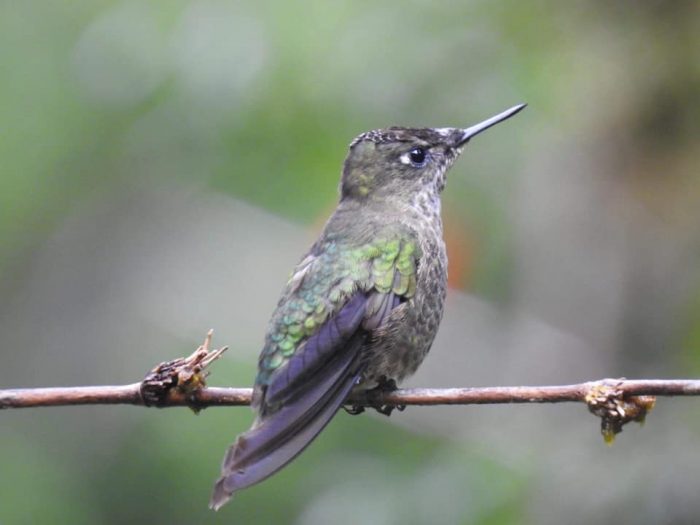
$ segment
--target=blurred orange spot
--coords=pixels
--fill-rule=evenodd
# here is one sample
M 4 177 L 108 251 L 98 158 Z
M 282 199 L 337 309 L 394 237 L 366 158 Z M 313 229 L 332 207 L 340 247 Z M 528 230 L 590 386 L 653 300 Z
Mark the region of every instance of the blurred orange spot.
M 449 263 L 448 282 L 449 286 L 455 288 L 470 288 L 473 281 L 477 248 L 477 238 L 473 233 L 465 224 L 463 217 L 454 217 L 447 215 L 444 219 L 444 236 L 447 247 L 447 251 Z

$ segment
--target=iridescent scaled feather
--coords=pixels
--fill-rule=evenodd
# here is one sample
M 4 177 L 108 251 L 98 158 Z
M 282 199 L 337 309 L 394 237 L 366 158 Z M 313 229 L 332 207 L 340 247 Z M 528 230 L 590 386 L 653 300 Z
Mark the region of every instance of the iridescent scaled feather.
M 357 247 L 343 246 L 333 241 L 318 247 L 318 254 L 302 261 L 288 282 L 284 301 L 280 303 L 271 321 L 265 345 L 260 357 L 256 387 L 263 387 L 268 384 L 275 371 L 284 366 L 309 337 L 357 291 L 369 292 L 373 290 L 379 292 L 368 306 L 367 314 L 371 316 L 381 303 L 383 294 L 392 294 L 406 300 L 415 295 L 416 281 L 416 260 L 420 255 L 420 250 L 414 241 L 395 239 L 379 239 L 374 242 Z

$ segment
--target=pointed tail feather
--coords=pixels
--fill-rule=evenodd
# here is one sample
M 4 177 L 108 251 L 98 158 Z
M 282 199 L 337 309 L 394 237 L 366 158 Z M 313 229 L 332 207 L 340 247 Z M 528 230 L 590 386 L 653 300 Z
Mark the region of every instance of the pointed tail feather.
M 315 374 L 316 381 L 310 378 L 308 387 L 288 405 L 260 420 L 252 429 L 240 436 L 227 453 L 222 466 L 221 476 L 215 485 L 209 508 L 217 510 L 228 501 L 234 492 L 262 481 L 292 461 L 321 431 L 336 413 L 349 394 L 363 368 L 359 351 L 365 336 L 357 333 L 345 346 L 344 351 Z

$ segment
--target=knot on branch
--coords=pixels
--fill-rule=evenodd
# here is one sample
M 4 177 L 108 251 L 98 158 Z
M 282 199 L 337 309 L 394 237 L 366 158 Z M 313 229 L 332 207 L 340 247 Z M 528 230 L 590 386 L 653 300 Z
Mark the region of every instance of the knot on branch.
M 201 409 L 196 406 L 195 394 L 206 385 L 206 378 L 209 374 L 207 367 L 227 350 L 227 347 L 211 350 L 210 349 L 213 330 L 209 330 L 203 343 L 190 356 L 161 363 L 151 370 L 142 381 L 140 387 L 140 394 L 146 406 L 152 406 L 161 407 L 169 405 L 173 396 L 183 396 L 189 403 L 191 409 L 197 412 Z
M 590 412 L 601 418 L 601 432 L 607 444 L 612 444 L 616 435 L 622 431 L 624 425 L 632 421 L 643 423 L 647 414 L 654 408 L 656 397 L 647 395 L 637 396 L 625 396 L 621 386 L 624 382 L 624 378 L 618 380 L 608 379 L 591 384 L 584 398 Z

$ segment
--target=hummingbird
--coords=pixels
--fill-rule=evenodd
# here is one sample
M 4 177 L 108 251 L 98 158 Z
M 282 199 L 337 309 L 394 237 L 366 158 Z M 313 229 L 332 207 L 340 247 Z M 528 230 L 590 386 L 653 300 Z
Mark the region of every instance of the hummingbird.
M 236 492 L 264 480 L 295 459 L 333 418 L 352 393 L 393 390 L 399 382 L 416 371 L 430 349 L 442 317 L 447 285 L 447 256 L 443 238 L 440 195 L 446 184 L 446 173 L 473 137 L 521 111 L 526 105 L 522 103 L 469 128 L 418 128 L 392 127 L 362 133 L 352 141 L 342 171 L 339 203 L 317 240 L 293 270 L 270 321 L 259 360 L 252 404 L 256 416 L 251 428 L 239 436 L 226 453 L 209 505 L 216 511 Z M 388 415 L 394 407 L 374 406 L 379 411 Z M 362 407 L 346 407 L 352 413 L 362 412 Z

